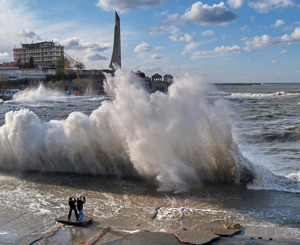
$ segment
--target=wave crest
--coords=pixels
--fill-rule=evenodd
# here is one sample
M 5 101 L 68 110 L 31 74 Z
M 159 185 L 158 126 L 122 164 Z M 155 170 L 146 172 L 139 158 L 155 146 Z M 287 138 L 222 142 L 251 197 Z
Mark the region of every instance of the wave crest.
M 105 89 L 109 96 L 115 96 L 113 101 L 103 101 L 101 106 L 89 116 L 79 112 L 72 112 L 66 120 L 54 120 L 44 123 L 40 121 L 36 114 L 28 110 L 12 111 L 7 113 L 5 117 L 5 123 L 0 129 L 0 149 L 1 157 L 0 168 L 29 170 L 71 172 L 123 176 L 143 176 L 157 181 L 161 191 L 185 191 L 192 187 L 198 187 L 202 182 L 211 181 L 239 182 L 251 180 L 252 176 L 249 170 L 250 164 L 241 154 L 232 139 L 231 130 L 226 107 L 222 101 L 208 102 L 206 95 L 211 88 L 200 79 L 187 74 L 177 79 L 166 94 L 158 92 L 149 95 L 142 86 L 142 81 L 133 74 L 118 70 L 115 77 L 107 77 Z
M 14 95 L 13 100 L 19 102 L 28 102 L 47 101 L 56 101 L 60 100 L 65 101 L 66 98 L 62 92 L 54 89 L 47 88 L 42 84 L 41 84 L 36 88 L 27 88 L 24 90 Z

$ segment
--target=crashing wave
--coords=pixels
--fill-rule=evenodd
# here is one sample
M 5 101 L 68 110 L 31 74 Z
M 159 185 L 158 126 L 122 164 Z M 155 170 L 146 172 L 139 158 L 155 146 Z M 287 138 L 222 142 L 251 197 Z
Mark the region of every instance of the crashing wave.
M 197 78 L 187 74 L 180 78 L 169 88 L 169 92 L 148 94 L 142 85 L 142 81 L 133 74 L 118 70 L 115 77 L 108 77 L 105 86 L 106 93 L 116 99 L 103 101 L 101 106 L 88 116 L 80 112 L 73 112 L 63 121 L 54 120 L 43 123 L 35 113 L 26 109 L 8 112 L 5 116 L 5 124 L 0 127 L 0 168 L 11 169 L 46 171 L 69 172 L 121 176 L 139 176 L 155 180 L 161 191 L 185 191 L 191 188 L 198 187 L 204 182 L 217 181 L 234 183 L 247 182 L 252 180 L 251 165 L 242 155 L 233 140 L 226 106 L 220 100 L 209 104 L 206 99 L 206 94 L 210 88 L 207 84 Z
M 20 92 L 13 97 L 13 101 L 24 102 L 28 102 L 47 101 L 56 101 L 61 100 L 59 101 L 64 101 L 67 99 L 66 98 L 62 92 L 52 89 L 47 88 L 42 84 L 41 84 L 36 88 L 28 88 Z

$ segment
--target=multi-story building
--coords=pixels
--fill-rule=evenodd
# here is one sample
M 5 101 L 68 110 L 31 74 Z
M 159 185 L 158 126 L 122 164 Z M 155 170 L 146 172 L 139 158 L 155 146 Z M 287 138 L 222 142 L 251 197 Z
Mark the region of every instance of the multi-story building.
M 49 41 L 45 41 L 43 42 L 26 44 L 22 44 L 22 48 L 16 48 L 12 51 L 14 51 L 14 61 L 16 64 L 21 63 L 23 64 L 31 62 L 30 61 L 31 56 L 33 59 L 34 65 L 42 69 L 55 69 L 56 67 L 55 61 L 64 54 L 64 47 L 59 45 L 54 45 L 56 44 L 52 41 L 48 42 Z
M 163 78 L 160 74 L 156 73 L 151 78 L 151 83 L 149 83 L 151 87 L 151 91 L 154 92 L 158 90 L 159 91 L 166 92 L 168 91 L 168 87 L 173 83 L 173 76 L 169 75 L 171 74 L 166 74 Z
M 145 88 L 151 93 L 153 93 L 157 91 L 166 92 L 168 91 L 168 87 L 173 83 L 173 76 L 169 74 L 166 74 L 164 77 L 157 73 L 152 76 L 153 77 L 148 77 L 142 72 L 139 71 L 135 73 L 142 78 L 143 78 Z

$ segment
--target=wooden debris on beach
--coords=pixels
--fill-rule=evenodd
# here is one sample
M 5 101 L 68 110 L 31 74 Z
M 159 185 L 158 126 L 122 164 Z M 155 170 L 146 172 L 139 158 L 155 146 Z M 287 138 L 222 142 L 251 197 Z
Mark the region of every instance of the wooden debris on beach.
M 63 226 L 62 224 L 56 224 L 48 230 L 43 233 L 39 234 L 32 235 L 24 239 L 21 243 L 21 245 L 30 245 L 36 242 L 41 241 L 53 236 L 60 230 L 64 227 Z
M 157 216 L 159 212 L 159 209 L 162 207 L 159 207 L 155 208 L 155 211 L 151 218 L 151 219 L 155 219 Z
M 110 242 L 117 241 L 121 239 L 131 235 L 130 233 L 123 231 L 121 231 L 115 230 L 110 227 L 109 227 L 104 230 L 94 243 L 92 242 L 88 244 L 95 244 L 99 245 L 106 244 Z M 111 228 L 109 231 L 108 228 Z

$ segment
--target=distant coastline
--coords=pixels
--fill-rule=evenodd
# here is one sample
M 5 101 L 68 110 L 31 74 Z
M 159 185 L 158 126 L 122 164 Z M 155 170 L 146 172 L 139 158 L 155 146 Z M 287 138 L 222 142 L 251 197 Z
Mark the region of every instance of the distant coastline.
M 217 86 L 228 85 L 233 85 L 248 86 L 258 86 L 264 84 L 262 83 L 212 83 Z
M 275 83 L 277 82 L 273 83 L 267 82 L 263 82 L 261 83 L 212 83 L 213 85 L 220 86 L 234 85 L 241 86 L 253 86 L 270 85 L 295 85 L 300 84 L 300 83 L 294 82 L 289 82 L 287 83 L 283 82 Z

